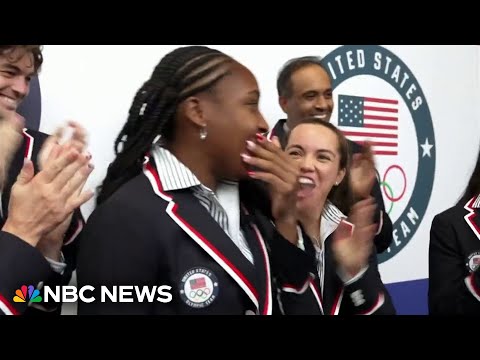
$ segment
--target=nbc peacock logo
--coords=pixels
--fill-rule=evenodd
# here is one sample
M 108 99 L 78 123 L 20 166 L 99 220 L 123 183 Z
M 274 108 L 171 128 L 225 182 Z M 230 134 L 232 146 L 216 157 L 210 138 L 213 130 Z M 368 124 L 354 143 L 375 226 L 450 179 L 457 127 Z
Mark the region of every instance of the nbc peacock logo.
M 40 296 L 40 292 L 32 285 L 24 285 L 20 287 L 22 288 L 16 290 L 15 292 L 15 296 L 13 297 L 13 301 L 17 303 L 22 302 L 30 302 L 37 303 L 42 301 L 42 297 Z

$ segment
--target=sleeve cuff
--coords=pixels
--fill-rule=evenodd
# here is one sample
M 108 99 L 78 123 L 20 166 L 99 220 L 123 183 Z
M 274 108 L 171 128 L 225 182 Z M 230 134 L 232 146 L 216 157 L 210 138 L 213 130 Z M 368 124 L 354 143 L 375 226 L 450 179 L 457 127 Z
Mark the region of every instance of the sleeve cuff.
M 383 226 L 383 218 L 384 214 L 383 211 L 380 211 L 379 224 L 378 229 L 375 235 L 375 236 L 380 234 L 382 230 Z
M 349 278 L 343 270 L 339 268 L 337 272 L 339 274 L 338 275 L 344 284 L 346 286 L 350 285 L 361 279 L 365 273 L 368 269 L 368 266 L 366 266 L 352 278 L 349 279 Z
M 64 272 L 67 265 L 64 257 L 63 252 L 60 252 L 60 262 L 53 260 L 47 257 L 44 258 L 48 261 L 48 262 L 52 270 L 57 273 L 61 275 L 63 275 Z

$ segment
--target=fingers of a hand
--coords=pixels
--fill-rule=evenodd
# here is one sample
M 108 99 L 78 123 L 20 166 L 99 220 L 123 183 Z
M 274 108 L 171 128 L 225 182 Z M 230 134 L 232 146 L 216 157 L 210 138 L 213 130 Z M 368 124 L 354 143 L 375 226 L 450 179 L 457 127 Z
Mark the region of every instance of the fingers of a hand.
M 75 174 L 84 166 L 86 166 L 89 160 L 88 156 L 83 155 L 79 155 L 75 161 L 69 164 L 62 170 L 58 174 L 52 182 L 52 186 L 59 191 L 62 191 L 69 181 L 73 179 Z
M 354 233 L 355 241 L 356 241 L 363 246 L 370 247 L 373 242 L 377 228 L 377 224 L 371 224 L 371 225 L 361 228 L 363 229 L 357 229 L 359 230 Z
M 83 166 L 76 172 L 72 178 L 64 188 L 64 192 L 69 194 L 71 196 L 78 196 L 82 192 L 85 185 L 89 177 L 94 169 L 94 164 L 88 163 Z
M 372 218 L 377 205 L 373 197 L 369 197 L 356 203 L 352 207 L 350 213 L 350 218 L 353 223 L 358 226 L 362 225 L 363 226 L 367 220 Z
M 351 167 L 353 168 L 357 168 L 359 166 L 362 159 L 362 154 L 358 153 L 357 154 L 353 154 L 351 161 Z
M 271 140 L 272 144 L 276 146 L 276 147 L 280 149 L 282 148 L 278 137 L 277 136 L 273 136 L 273 138 Z
M 351 208 L 351 213 L 356 213 L 360 212 L 363 207 L 375 203 L 375 198 L 374 198 L 371 196 L 368 197 L 355 203 Z
M 355 220 L 355 225 L 360 228 L 364 227 L 369 226 L 373 223 L 374 219 L 374 215 L 376 207 L 376 204 L 372 204 L 374 205 L 369 205 L 362 208 L 358 215 L 356 215 Z
M 268 172 L 261 172 L 258 171 L 254 172 L 250 172 L 249 175 L 252 178 L 257 179 L 263 181 L 271 186 L 272 189 L 276 192 L 284 192 L 289 191 L 290 187 L 289 185 L 273 174 Z
M 270 141 L 263 137 L 257 136 L 257 143 L 251 144 L 249 144 L 248 148 L 251 152 L 254 157 L 262 158 L 271 161 L 274 165 L 275 168 L 281 169 L 287 173 L 293 173 L 295 177 L 298 177 L 298 164 L 287 155 L 281 148 L 277 137 L 277 144 Z
M 67 142 L 63 145 L 67 149 L 76 149 L 79 153 L 83 153 L 85 150 L 85 142 L 78 140 L 72 138 L 72 139 Z
M 263 137 L 257 137 L 257 143 L 259 147 L 264 149 L 269 153 L 274 154 L 275 157 L 280 160 L 279 162 L 280 166 L 282 164 L 289 163 L 291 159 L 290 158 L 283 150 L 279 141 L 278 137 L 274 136 L 271 141 L 262 136 Z
M 69 165 L 76 162 L 81 155 L 76 150 L 72 149 L 68 151 L 61 151 L 63 150 L 61 146 L 57 144 L 57 148 L 52 149 L 52 153 L 54 152 L 58 152 L 58 157 L 47 165 L 37 176 L 38 181 L 42 182 L 49 183 L 53 182 L 62 171 Z
M 52 157 L 52 151 L 55 146 L 58 145 L 58 138 L 55 136 L 49 136 L 45 142 L 44 143 L 40 151 L 39 156 L 39 162 L 40 168 L 41 170 L 45 168 L 49 162 L 50 162 L 55 159 L 58 154 L 58 150 Z
M 94 168 L 93 164 L 86 164 L 76 171 L 73 176 L 64 187 L 61 193 L 68 198 L 74 195 L 81 193 L 84 185 Z
M 248 140 L 247 143 L 247 148 L 252 156 L 271 161 L 275 160 L 274 159 L 274 154 L 270 151 L 265 148 L 261 143 L 252 141 L 253 140 Z
M 296 184 L 297 180 L 296 174 L 294 172 L 285 170 L 284 168 L 277 165 L 274 161 L 261 158 L 244 154 L 241 154 L 242 158 L 244 162 L 264 172 L 272 174 L 280 180 L 289 183 Z
M 34 167 L 32 161 L 28 159 L 25 159 L 24 164 L 21 170 L 21 171 L 17 177 L 17 181 L 16 184 L 20 185 L 24 185 L 31 181 L 34 175 Z
M 85 178 L 83 182 L 78 186 L 77 191 L 73 194 L 75 194 L 79 195 L 82 191 L 83 190 L 86 183 L 90 175 L 89 173 Z M 86 171 L 90 171 L 90 174 L 94 169 L 94 168 L 93 164 L 88 164 L 87 169 L 83 170 Z M 86 167 L 82 168 L 83 169 Z
M 364 144 L 362 151 L 363 158 L 370 163 L 371 166 L 375 167 L 375 163 L 374 156 L 372 148 L 372 143 L 368 141 L 367 140 Z
M 77 122 L 73 121 L 69 121 L 68 124 L 73 129 L 72 138 L 73 140 L 78 141 L 84 144 L 84 147 L 87 143 L 87 133 L 85 129 Z
M 73 212 L 73 210 L 78 208 L 82 205 L 86 203 L 88 201 L 94 196 L 94 192 L 90 190 L 86 190 L 76 197 L 70 201 L 70 208 Z

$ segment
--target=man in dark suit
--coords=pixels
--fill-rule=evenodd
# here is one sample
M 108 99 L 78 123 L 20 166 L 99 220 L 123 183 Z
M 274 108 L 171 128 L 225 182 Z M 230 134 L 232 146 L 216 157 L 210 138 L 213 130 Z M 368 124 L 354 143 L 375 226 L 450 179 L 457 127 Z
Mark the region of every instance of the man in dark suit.
M 278 136 L 282 147 L 285 147 L 288 133 L 296 125 L 309 118 L 314 118 L 320 121 L 330 121 L 334 107 L 332 82 L 319 57 L 308 56 L 292 59 L 285 64 L 279 73 L 277 81 L 277 87 L 279 98 L 279 103 L 288 118 L 279 120 L 269 134 L 269 137 Z M 375 240 L 377 253 L 382 253 L 389 247 L 392 241 L 392 222 L 385 210 L 384 204 L 378 179 L 376 178 L 371 194 L 376 199 L 377 209 L 375 220 L 379 225 Z M 350 170 L 350 187 L 354 200 L 365 198 L 370 195 L 362 180 L 362 174 L 358 172 L 361 167 L 355 165 L 362 161 L 368 161 L 368 155 L 365 148 L 349 140 L 350 155 L 352 155 L 352 166 Z
M 476 165 L 466 190 L 461 200 L 454 206 L 435 216 L 431 226 L 429 250 L 429 314 L 434 315 L 449 315 L 458 314 L 480 315 L 480 198 L 480 152 Z
M 94 194 L 81 193 L 84 184 L 92 170 L 88 165 L 91 155 L 82 154 L 86 142 L 84 129 L 74 123 L 70 123 L 74 129 L 72 139 L 60 146 L 61 132 L 49 137 L 37 131 L 23 129 L 24 120 L 17 112 L 17 108 L 29 91 L 30 79 L 37 74 L 42 63 L 41 47 L 37 45 L 9 45 L 0 47 L 0 229 L 2 229 L 0 236 L 0 307 L 3 313 L 21 313 L 28 309 L 20 303 L 11 304 L 10 299 L 15 290 L 27 282 L 36 286 L 39 280 L 57 285 L 67 284 L 75 267 L 75 239 L 83 226 L 83 219 L 78 208 Z M 43 310 L 60 312 L 59 306 Z

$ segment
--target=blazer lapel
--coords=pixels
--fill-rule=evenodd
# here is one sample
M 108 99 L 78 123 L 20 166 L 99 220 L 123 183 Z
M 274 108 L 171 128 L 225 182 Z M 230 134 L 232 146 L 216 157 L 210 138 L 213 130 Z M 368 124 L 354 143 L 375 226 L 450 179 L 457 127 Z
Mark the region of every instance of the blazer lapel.
M 474 207 L 474 204 L 479 197 L 480 195 L 474 197 L 465 204 L 464 208 L 468 211 L 467 215 L 464 216 L 464 218 L 470 228 L 478 239 L 480 240 L 480 209 L 476 207 Z
M 257 282 L 255 268 L 241 252 L 236 245 L 189 190 L 183 190 L 171 192 L 164 192 L 159 178 L 155 168 L 150 163 L 144 164 L 144 173 L 151 182 L 154 192 L 168 203 L 166 210 L 168 214 L 175 222 L 184 231 L 234 279 L 258 309 L 260 309 L 259 292 L 256 286 Z
M 21 145 L 15 154 L 10 165 L 7 176 L 5 187 L 3 190 L 2 195 L 3 220 L 4 222 L 8 215 L 8 206 L 12 187 L 15 182 L 17 177 L 21 170 L 23 166 L 24 158 L 31 159 L 33 151 L 34 142 L 34 138 L 24 130 L 23 133 L 23 141 Z
M 324 289 L 323 294 L 325 294 L 324 300 L 325 306 L 325 314 L 332 315 L 338 315 L 341 305 L 343 297 L 344 286 L 341 280 L 336 272 L 337 267 L 331 246 L 331 239 L 330 237 L 325 241 L 324 245 L 326 253 L 325 254 L 325 266 L 324 285 Z
M 242 206 L 241 213 L 241 219 L 242 229 L 253 256 L 256 272 L 256 288 L 258 289 L 259 301 L 259 314 L 266 315 L 272 315 L 272 294 L 271 275 L 270 262 L 267 247 L 262 234 L 246 208 Z

